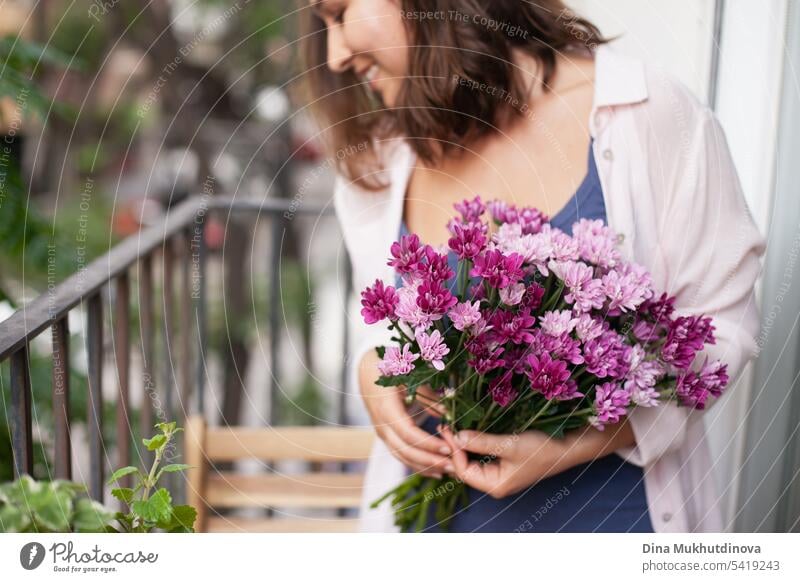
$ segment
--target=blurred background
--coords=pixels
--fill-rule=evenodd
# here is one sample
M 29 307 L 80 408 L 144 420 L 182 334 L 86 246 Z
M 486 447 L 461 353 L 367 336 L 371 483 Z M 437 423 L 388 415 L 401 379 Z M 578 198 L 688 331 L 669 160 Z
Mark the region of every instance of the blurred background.
M 368 425 L 365 409 L 344 376 L 349 322 L 360 316 L 349 284 L 347 259 L 331 206 L 332 166 L 315 138 L 316 129 L 290 89 L 299 74 L 297 12 L 306 5 L 289 0 L 0 0 L 0 345 L 8 349 L 0 366 L 0 481 L 13 479 L 13 364 L 7 357 L 21 346 L 10 341 L 26 318 L 12 315 L 38 297 L 40 306 L 65 306 L 57 285 L 69 280 L 76 302 L 62 313 L 69 338 L 70 474 L 87 481 L 98 458 L 86 454 L 98 424 L 89 418 L 93 402 L 103 409 L 99 430 L 110 463 L 131 446 L 118 441 L 126 421 L 135 445 L 157 416 L 172 419 L 199 412 L 212 425 Z M 800 246 L 799 146 L 800 108 L 797 66 L 800 61 L 800 7 L 797 0 L 571 0 L 568 4 L 595 22 L 607 36 L 619 34 L 618 49 L 667 67 L 715 111 L 724 127 L 752 213 L 770 243 L 757 293 L 763 314 L 760 357 L 708 418 L 718 477 L 732 531 L 800 531 L 800 418 L 797 257 Z M 58 456 L 53 427 L 53 337 L 43 332 L 29 342 L 27 353 L 33 409 L 31 450 L 34 476 L 49 479 Z M 187 235 L 173 244 L 168 226 L 150 250 L 129 254 L 131 269 L 120 286 L 110 259 L 104 284 L 91 287 L 99 271 L 91 263 L 153 225 L 166 225 L 171 210 L 192 197 L 204 218 L 200 229 L 189 220 L 175 231 Z M 119 421 L 119 394 L 125 394 L 131 418 Z M 260 463 L 242 463 L 238 469 L 259 471 Z M 120 323 L 119 301 L 131 307 Z M 97 342 L 101 364 L 88 352 Z

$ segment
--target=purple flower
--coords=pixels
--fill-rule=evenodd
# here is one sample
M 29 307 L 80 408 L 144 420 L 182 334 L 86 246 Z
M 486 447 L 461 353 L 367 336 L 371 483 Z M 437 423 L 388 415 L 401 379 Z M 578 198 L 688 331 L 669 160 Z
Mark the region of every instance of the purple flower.
M 399 275 L 413 273 L 418 271 L 425 255 L 425 250 L 416 234 L 409 234 L 401 237 L 400 242 L 395 242 L 391 245 L 390 252 L 394 258 L 389 260 L 387 264 L 393 267 Z
M 518 210 L 515 205 L 509 204 L 500 200 L 495 200 L 487 203 L 487 207 L 492 218 L 499 223 L 515 223 L 520 225 L 523 234 L 535 234 L 540 232 L 548 217 L 536 208 L 526 207 Z
M 712 344 L 716 342 L 713 332 L 715 328 L 710 317 L 696 316 L 678 317 L 670 325 L 666 339 L 661 351 L 661 358 L 666 362 L 671 364 L 680 369 L 687 369 L 692 362 L 697 352 L 701 350 L 705 343 Z
M 465 346 L 468 351 L 473 357 L 468 360 L 467 364 L 475 369 L 478 374 L 485 374 L 494 369 L 505 366 L 506 362 L 502 356 L 504 349 L 502 346 L 497 346 L 494 342 L 490 342 L 484 333 L 470 338 L 465 342 Z
M 453 235 L 448 242 L 449 248 L 453 250 L 460 259 L 472 260 L 485 249 L 487 241 L 486 235 L 484 234 L 485 224 L 478 222 L 473 222 L 464 224 L 454 223 L 451 227 L 451 231 Z
M 384 354 L 384 358 L 378 363 L 378 369 L 383 375 L 390 376 L 404 375 L 410 373 L 414 368 L 413 361 L 419 357 L 419 354 L 410 352 L 410 344 L 407 343 L 403 345 L 402 349 L 396 346 L 392 346 L 387 348 Z
M 502 289 L 520 280 L 524 276 L 521 268 L 523 257 L 515 252 L 507 256 L 497 250 L 488 250 L 486 253 L 479 255 L 475 258 L 474 266 L 470 272 L 470 276 L 478 276 L 488 281 L 491 286 L 498 289 Z
M 585 343 L 583 352 L 586 363 L 586 370 L 600 378 L 610 377 L 616 379 L 622 379 L 629 371 L 630 351 L 631 347 L 625 344 L 622 336 L 612 330 L 606 330 L 597 338 Z
M 536 283 L 532 283 L 528 285 L 520 303 L 520 309 L 526 309 L 529 311 L 536 311 L 541 305 L 545 291 L 544 287 Z
M 456 329 L 463 331 L 480 321 L 482 317 L 480 310 L 480 301 L 469 302 L 465 301 L 456 304 L 448 313 L 450 319 Z
M 714 361 L 709 364 L 707 356 L 699 373 L 691 370 L 681 372 L 676 380 L 675 391 L 680 401 L 685 405 L 700 409 L 704 409 L 709 396 L 719 397 L 729 380 L 727 372 L 727 364 L 723 364 L 719 361 Z
M 387 318 L 391 320 L 396 320 L 395 309 L 399 301 L 395 288 L 391 286 L 385 286 L 381 279 L 376 279 L 374 285 L 364 290 L 361 294 L 362 298 L 361 303 L 363 307 L 361 313 L 364 319 L 367 324 L 372 324 Z
M 596 390 L 595 399 L 595 415 L 588 417 L 589 422 L 599 430 L 602 431 L 605 425 L 616 423 L 626 414 L 627 407 L 630 403 L 630 396 L 628 392 L 620 387 L 617 383 L 611 382 L 606 382 L 599 385 Z
M 517 389 L 511 384 L 511 373 L 505 373 L 500 376 L 489 381 L 489 391 L 492 398 L 500 407 L 505 407 L 513 401 L 518 394 Z
M 493 328 L 489 333 L 489 337 L 499 343 L 511 342 L 515 344 L 530 343 L 533 339 L 533 327 L 535 324 L 535 318 L 526 311 L 509 311 L 497 309 L 488 317 L 488 321 Z
M 485 205 L 481 200 L 480 196 L 476 196 L 471 200 L 465 199 L 462 201 L 454 204 L 454 208 L 461 214 L 464 222 L 479 222 L 481 217 L 486 209 Z
M 565 362 L 560 360 L 553 360 L 548 353 L 544 352 L 539 356 L 531 353 L 527 358 L 528 368 L 525 372 L 531 382 L 531 388 L 541 393 L 548 399 L 568 400 L 584 394 L 577 392 L 577 383 L 573 380 Z
M 433 248 L 428 245 L 424 248 L 425 256 L 428 262 L 420 264 L 419 270 L 423 277 L 438 282 L 446 282 L 454 275 L 454 271 L 449 266 L 447 255 L 436 252 Z
M 643 303 L 640 309 L 643 312 L 648 313 L 657 323 L 668 324 L 675 309 L 674 305 L 676 298 L 673 296 L 669 296 L 664 291 L 658 299 L 649 299 Z
M 440 371 L 444 369 L 445 365 L 442 358 L 449 353 L 449 349 L 438 330 L 433 330 L 429 335 L 421 330 L 416 330 L 415 337 L 419 346 L 421 355 L 423 359 L 430 362 L 434 368 Z
M 434 320 L 440 319 L 452 306 L 458 302 L 457 298 L 446 288 L 438 281 L 428 279 L 418 286 L 417 305 Z

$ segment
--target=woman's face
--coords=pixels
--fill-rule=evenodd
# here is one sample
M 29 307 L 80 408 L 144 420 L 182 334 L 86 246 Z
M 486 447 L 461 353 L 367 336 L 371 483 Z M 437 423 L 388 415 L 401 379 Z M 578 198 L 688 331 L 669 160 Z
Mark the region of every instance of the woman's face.
M 383 104 L 390 108 L 395 105 L 399 91 L 408 69 L 408 42 L 399 0 L 311 0 L 311 5 L 315 7 L 327 27 L 327 46 L 328 66 L 333 73 L 341 73 L 351 70 L 382 98 Z

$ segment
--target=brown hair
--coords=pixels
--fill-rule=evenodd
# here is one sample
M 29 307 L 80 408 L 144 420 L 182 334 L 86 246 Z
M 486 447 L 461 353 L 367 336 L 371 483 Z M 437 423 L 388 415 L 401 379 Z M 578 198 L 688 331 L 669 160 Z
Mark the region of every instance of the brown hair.
M 547 91 L 556 67 L 556 54 L 574 47 L 590 48 L 608 41 L 591 22 L 577 16 L 558 0 L 401 0 L 403 12 L 435 11 L 447 15 L 460 14 L 468 17 L 436 19 L 404 19 L 409 35 L 409 74 L 402 84 L 395 107 L 387 109 L 380 105 L 352 70 L 336 74 L 327 68 L 327 36 L 325 23 L 310 9 L 303 10 L 302 36 L 305 97 L 325 134 L 325 140 L 331 151 L 348 153 L 335 156 L 339 171 L 365 188 L 376 189 L 384 186 L 373 173 L 380 168 L 373 142 L 395 135 L 429 138 L 409 140 L 419 159 L 429 162 L 491 131 L 503 115 L 518 109 L 509 106 L 509 100 L 498 99 L 496 92 L 513 96 L 524 95 L 523 84 L 512 62 L 512 49 L 517 48 L 534 57 L 542 69 L 543 90 Z M 471 89 L 484 83 L 495 90 L 495 94 Z

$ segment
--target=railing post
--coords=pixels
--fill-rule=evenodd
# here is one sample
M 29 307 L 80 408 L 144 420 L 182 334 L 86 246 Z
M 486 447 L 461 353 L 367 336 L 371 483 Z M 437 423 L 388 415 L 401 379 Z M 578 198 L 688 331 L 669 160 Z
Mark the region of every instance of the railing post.
M 29 365 L 28 345 L 27 343 L 12 354 L 10 364 L 11 398 L 12 402 L 11 415 L 11 430 L 14 470 L 15 479 L 24 474 L 33 475 L 32 434 L 31 409 L 32 401 Z
M 195 318 L 195 324 L 197 328 L 197 360 L 195 388 L 197 392 L 197 413 L 204 418 L 204 398 L 206 378 L 206 345 L 207 335 L 206 331 L 207 321 L 206 296 L 207 250 L 205 239 L 205 225 L 206 215 L 208 211 L 201 209 L 195 217 L 191 246 L 194 266 L 196 257 L 196 272 L 193 276 L 198 280 L 192 286 L 192 296 L 194 304 Z
M 155 369 L 153 337 L 154 339 L 153 305 L 152 254 L 146 254 L 139 262 L 139 300 L 141 335 L 142 357 L 143 401 L 141 409 L 140 430 L 142 438 L 150 438 L 153 427 L 153 399 L 155 392 L 154 373 Z M 141 462 L 145 468 L 152 462 L 149 451 L 137 446 L 137 450 L 141 450 Z
M 279 213 L 272 213 L 271 227 L 271 247 L 269 256 L 268 275 L 270 279 L 268 289 L 269 297 L 269 317 L 270 341 L 269 345 L 270 363 L 270 381 L 268 397 L 268 403 L 269 409 L 266 421 L 271 425 L 276 425 L 279 421 L 276 408 L 278 384 L 278 380 L 280 372 L 279 351 L 281 331 L 280 327 L 279 314 L 282 304 L 282 299 L 280 283 L 281 251 L 281 246 L 283 238 L 281 230 L 281 220 L 283 215 Z
M 87 342 L 88 364 L 88 405 L 87 420 L 89 439 L 90 472 L 89 481 L 89 495 L 98 501 L 103 502 L 104 472 L 104 456 L 102 432 L 103 407 L 102 388 L 103 332 L 103 306 L 101 294 L 97 292 L 89 298 L 87 308 Z
M 174 253 L 171 238 L 166 238 L 162 246 L 162 304 L 163 344 L 164 363 L 162 371 L 163 386 L 161 391 L 164 396 L 165 403 L 164 408 L 161 412 L 162 417 L 157 420 L 161 422 L 173 419 L 173 413 L 174 407 L 173 403 L 175 383 L 173 343 L 172 339 L 173 333 L 173 318 L 174 296 L 173 289 Z
M 54 424 L 54 450 L 55 478 L 68 480 L 72 479 L 70 420 L 70 410 L 69 406 L 70 398 L 69 336 L 68 315 L 67 313 L 53 324 L 52 329 L 53 351 L 53 390 L 52 397 Z
M 131 456 L 130 448 L 131 436 L 129 386 L 130 365 L 129 316 L 130 290 L 129 274 L 125 271 L 116 278 L 115 292 L 116 291 L 113 328 L 114 337 L 115 359 L 118 382 L 118 388 L 116 414 L 117 449 L 118 453 L 117 467 L 130 466 Z M 131 487 L 131 475 L 126 475 L 119 482 L 120 487 Z

